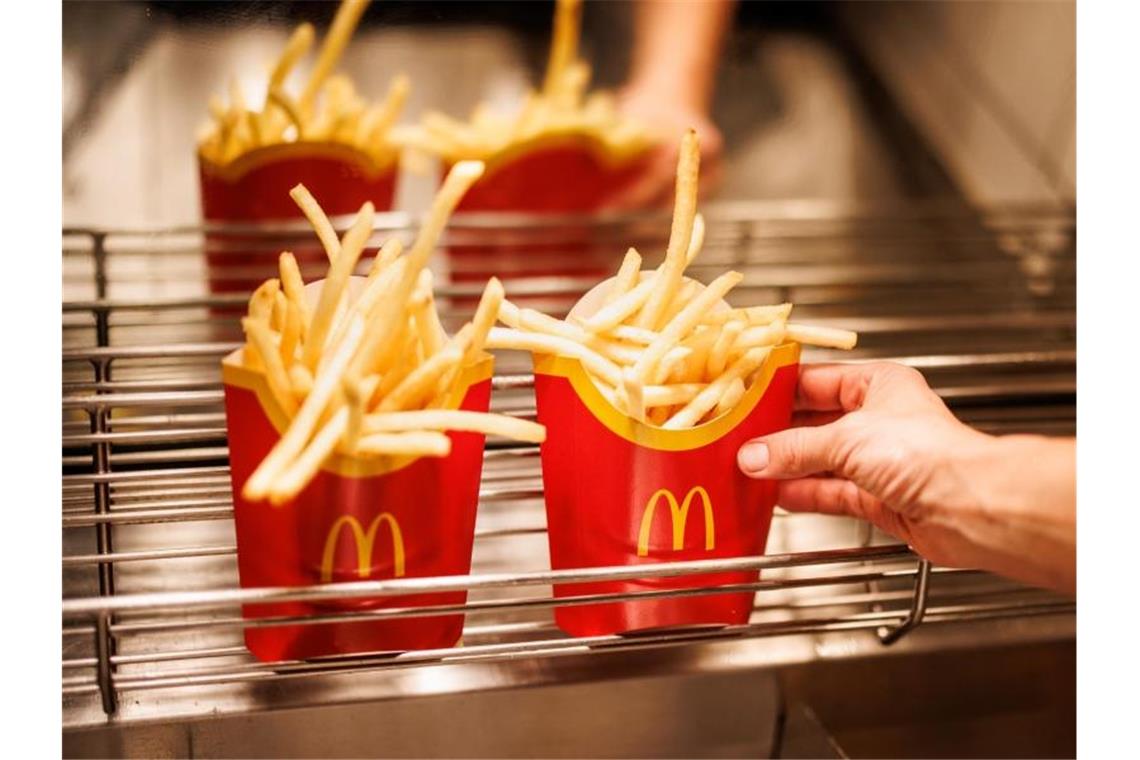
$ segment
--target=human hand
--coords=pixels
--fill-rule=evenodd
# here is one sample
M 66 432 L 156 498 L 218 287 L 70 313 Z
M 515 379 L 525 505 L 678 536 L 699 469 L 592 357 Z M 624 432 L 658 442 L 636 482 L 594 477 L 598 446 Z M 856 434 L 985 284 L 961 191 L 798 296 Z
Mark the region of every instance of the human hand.
M 629 211 L 667 206 L 673 199 L 677 163 L 681 138 L 690 127 L 696 131 L 701 151 L 700 192 L 705 196 L 719 183 L 722 173 L 723 139 L 719 130 L 704 110 L 669 92 L 662 92 L 660 88 L 635 84 L 625 89 L 619 96 L 619 107 L 625 115 L 652 129 L 662 140 L 652 151 L 646 168 L 639 180 L 615 198 L 613 204 L 616 209 Z
M 747 476 L 780 479 L 777 504 L 790 511 L 807 511 L 859 517 L 905 542 L 937 565 L 983 568 L 1035 584 L 1068 591 L 1075 587 L 1075 444 L 1025 435 L 997 438 L 980 433 L 959 422 L 916 370 L 898 364 L 806 365 L 801 370 L 792 428 L 745 443 L 738 455 L 738 464 Z

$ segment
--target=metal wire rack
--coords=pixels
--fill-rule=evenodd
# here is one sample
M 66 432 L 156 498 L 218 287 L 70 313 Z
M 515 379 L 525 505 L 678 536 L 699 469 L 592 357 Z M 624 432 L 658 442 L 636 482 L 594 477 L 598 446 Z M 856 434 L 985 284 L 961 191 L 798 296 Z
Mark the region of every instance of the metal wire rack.
M 277 250 L 312 244 L 300 225 L 140 230 L 64 229 L 62 524 L 64 537 L 63 678 L 65 726 L 95 725 L 111 716 L 140 719 L 266 706 L 290 689 L 297 700 L 336 698 L 309 690 L 330 674 L 357 673 L 380 679 L 414 667 L 486 661 L 516 668 L 554 656 L 600 658 L 606 653 L 790 635 L 874 636 L 887 645 L 917 626 L 1073 614 L 1072 601 L 973 571 L 932 567 L 889 538 L 848 521 L 776 512 L 768 556 L 549 572 L 537 448 L 491 439 L 487 444 L 472 574 L 447 578 L 417 578 L 272 589 L 238 589 L 219 361 L 240 339 L 237 321 L 249 283 L 272 274 Z M 709 237 L 695 276 L 733 266 L 746 275 L 734 298 L 752 303 L 794 300 L 799 319 L 843 325 L 861 332 L 861 347 L 851 360 L 891 358 L 921 369 L 962 419 L 990 432 L 1073 433 L 1075 422 L 1074 222 L 1070 212 L 1038 209 L 973 210 L 937 205 L 864 208 L 819 204 L 727 204 L 708 210 Z M 486 274 L 502 276 L 511 298 L 559 315 L 616 263 L 628 245 L 659 256 L 668 226 L 657 216 L 592 219 L 500 216 L 458 218 L 435 261 L 440 309 L 449 329 L 468 317 Z M 461 610 L 467 617 L 462 644 L 453 648 L 265 664 L 253 660 L 241 643 L 242 627 L 418 616 Z M 717 629 L 655 631 L 646 635 L 567 638 L 552 623 L 553 606 L 664 595 L 741 592 L 757 592 L 749 624 Z M 297 619 L 243 620 L 238 606 L 256 601 L 347 599 L 467 588 L 468 603 L 447 608 L 340 611 Z M 554 600 L 549 585 L 561 581 L 637 579 L 756 568 L 763 576 L 754 584 Z M 528 358 L 504 353 L 497 362 L 492 408 L 526 418 L 534 414 Z M 412 234 L 415 220 L 398 213 L 379 218 L 375 237 Z M 833 356 L 822 349 L 804 357 L 810 361 Z

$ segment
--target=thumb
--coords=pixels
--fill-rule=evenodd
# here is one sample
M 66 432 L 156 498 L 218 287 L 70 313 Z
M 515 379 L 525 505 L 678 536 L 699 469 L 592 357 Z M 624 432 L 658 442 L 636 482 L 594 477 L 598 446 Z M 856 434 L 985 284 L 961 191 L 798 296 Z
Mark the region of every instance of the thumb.
M 748 477 L 781 479 L 796 478 L 827 471 L 840 470 L 841 460 L 836 432 L 832 424 L 815 427 L 799 427 L 776 433 L 746 442 L 738 452 L 738 466 Z

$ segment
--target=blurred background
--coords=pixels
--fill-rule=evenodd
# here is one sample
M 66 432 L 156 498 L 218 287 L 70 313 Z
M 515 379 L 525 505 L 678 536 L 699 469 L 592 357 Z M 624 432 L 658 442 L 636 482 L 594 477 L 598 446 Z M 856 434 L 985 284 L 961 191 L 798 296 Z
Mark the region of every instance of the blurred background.
M 713 117 L 726 139 L 725 176 L 719 199 L 818 199 L 843 202 L 917 198 L 964 198 L 974 203 L 1072 204 L 1075 193 L 1075 7 L 1072 2 L 895 2 L 741 3 L 737 8 L 719 68 Z M 190 223 L 198 219 L 194 137 L 210 94 L 223 92 L 236 72 L 251 100 L 263 98 L 265 69 L 275 59 L 292 28 L 303 19 L 327 25 L 336 9 L 334 2 L 83 2 L 64 2 L 64 220 L 68 224 Z M 553 2 L 459 3 L 381 2 L 371 5 L 341 65 L 366 96 L 379 97 L 397 71 L 410 75 L 414 89 L 402 121 L 412 123 L 429 107 L 463 117 L 481 100 L 514 101 L 541 76 L 549 41 Z M 619 87 L 626 76 L 632 32 L 631 3 L 586 3 L 582 44 L 599 86 Z M 416 210 L 430 191 L 412 179 L 397 201 L 403 209 Z

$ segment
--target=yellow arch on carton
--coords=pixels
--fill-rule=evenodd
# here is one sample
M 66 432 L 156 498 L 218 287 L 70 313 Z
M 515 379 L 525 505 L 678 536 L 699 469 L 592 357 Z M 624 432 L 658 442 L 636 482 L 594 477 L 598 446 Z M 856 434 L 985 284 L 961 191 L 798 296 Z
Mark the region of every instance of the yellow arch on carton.
M 616 434 L 637 445 L 658 450 L 673 451 L 691 450 L 710 444 L 732 430 L 751 413 L 768 388 L 777 370 L 798 363 L 800 354 L 800 344 L 789 342 L 773 348 L 761 368 L 756 380 L 734 408 L 709 422 L 689 429 L 669 430 L 638 421 L 626 415 L 610 403 L 601 393 L 577 359 L 549 354 L 534 354 L 535 373 L 567 378 L 576 394 L 599 422 Z
M 262 146 L 249 151 L 225 164 L 218 164 L 200 156 L 200 160 L 209 172 L 228 182 L 235 182 L 249 172 L 273 162 L 286 159 L 313 156 L 336 159 L 359 166 L 367 180 L 374 180 L 393 167 L 398 157 L 398 151 L 393 150 L 379 162 L 370 154 L 350 145 L 324 141 L 297 141 Z
M 482 159 L 486 166 L 483 180 L 492 175 L 500 167 L 529 152 L 573 146 L 579 146 L 589 153 L 603 166 L 610 169 L 617 168 L 640 157 L 654 147 L 652 143 L 637 147 L 632 150 L 617 148 L 605 142 L 593 132 L 584 130 L 579 127 L 572 127 L 550 130 L 526 139 L 512 143 Z M 463 160 L 461 156 L 448 156 L 446 160 L 453 161 Z
M 403 577 L 405 573 L 405 548 L 402 534 L 398 521 L 391 513 L 384 512 L 374 517 L 366 532 L 357 518 L 352 515 L 342 515 L 334 522 L 327 535 L 322 555 L 321 576 L 322 582 L 329 583 L 332 579 L 336 547 L 341 528 L 347 526 L 354 537 L 357 553 L 357 574 L 362 579 L 368 578 L 376 537 L 381 524 L 387 524 L 392 541 L 394 572 L 395 577 Z
M 671 490 L 662 488 L 653 493 L 646 505 L 640 525 L 638 543 L 638 556 L 647 556 L 653 519 L 658 502 L 663 499 L 668 503 L 672 530 L 672 549 L 677 552 L 683 548 L 685 529 L 689 510 L 695 495 L 701 498 L 704 517 L 705 541 L 705 551 L 712 551 L 715 547 L 715 528 L 713 508 L 708 492 L 701 486 L 695 486 L 688 491 L 680 504 Z
M 237 349 L 223 359 L 222 372 L 224 384 L 242 388 L 254 392 L 259 404 L 277 433 L 283 435 L 291 420 L 287 413 L 281 408 L 269 388 L 263 372 L 250 368 L 243 363 L 243 347 Z M 415 456 L 348 457 L 334 451 L 320 469 L 346 477 L 360 478 L 390 473 L 408 466 L 419 458 Z M 493 357 L 485 352 L 478 360 L 462 369 L 459 382 L 443 405 L 443 409 L 458 409 L 471 386 L 490 378 L 493 371 Z

